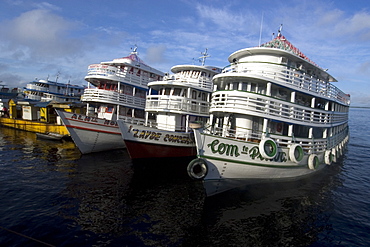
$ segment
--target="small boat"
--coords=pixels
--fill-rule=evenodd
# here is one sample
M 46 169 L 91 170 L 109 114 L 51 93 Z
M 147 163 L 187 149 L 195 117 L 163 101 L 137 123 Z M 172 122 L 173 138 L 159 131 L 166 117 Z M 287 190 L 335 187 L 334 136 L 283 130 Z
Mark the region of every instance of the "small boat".
M 51 132 L 47 133 L 36 133 L 37 138 L 51 140 L 60 140 L 66 136 L 64 135 L 62 135 L 58 133 L 54 133 Z
M 202 128 L 194 128 L 198 158 L 191 161 L 188 166 L 188 175 L 194 179 L 202 180 L 208 197 L 231 189 L 253 183 L 293 180 L 316 173 L 342 156 L 349 138 L 348 117 L 350 97 L 332 84 L 337 80 L 323 69 L 309 59 L 286 39 L 279 30 L 278 35 L 271 41 L 257 47 L 238 50 L 229 56 L 230 65 L 213 78 L 214 90 L 212 94 L 209 125 Z
M 191 126 L 194 124 L 202 124 L 208 121 L 209 116 L 210 98 L 213 86 L 212 81 L 212 77 L 222 71 L 218 67 L 204 65 L 205 59 L 208 55 L 207 50 L 202 53 L 202 65 L 176 65 L 171 68 L 172 74 L 168 74 L 161 80 L 148 83 L 149 92 L 146 98 L 146 116 L 144 125 L 121 120 L 117 121 L 128 152 L 132 159 L 165 158 L 188 157 L 196 157 L 196 149 Z

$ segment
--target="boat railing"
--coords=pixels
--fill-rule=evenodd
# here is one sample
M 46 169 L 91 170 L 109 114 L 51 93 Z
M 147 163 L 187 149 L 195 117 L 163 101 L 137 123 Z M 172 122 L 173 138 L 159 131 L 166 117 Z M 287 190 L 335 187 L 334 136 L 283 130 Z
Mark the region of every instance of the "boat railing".
M 143 125 L 144 127 L 145 123 L 145 119 L 141 118 L 137 118 L 126 116 L 124 116 L 120 115 L 119 118 L 120 119 L 124 121 L 125 123 L 129 123 L 139 125 Z M 152 125 L 153 123 L 151 120 L 150 124 Z M 155 125 L 155 122 L 154 123 Z
M 212 80 L 210 78 L 202 76 L 198 78 L 194 78 L 187 76 L 176 75 L 178 74 L 174 75 L 170 75 L 165 77 L 164 80 L 169 81 L 175 81 L 183 83 L 185 85 L 194 86 L 192 87 L 197 87 L 205 89 L 212 90 L 213 84 Z
M 134 107 L 139 108 L 145 108 L 145 98 L 129 95 L 115 91 L 106 90 L 102 89 L 91 88 L 89 89 L 85 89 L 84 93 L 81 97 L 81 101 L 88 102 L 100 102 L 119 105 L 125 105 Z
M 327 111 L 319 108 L 312 108 L 305 106 L 285 101 L 275 98 L 258 94 L 241 91 L 217 91 L 212 94 L 210 112 L 215 112 L 220 111 L 237 113 L 249 115 L 254 115 L 258 114 L 259 116 L 281 121 L 299 124 L 305 123 L 309 125 L 314 125 L 317 127 L 324 127 L 330 125 L 339 125 L 348 120 L 348 114 L 345 112 Z
M 337 102 L 342 104 L 349 105 L 350 103 L 350 96 L 342 91 L 331 83 L 316 78 L 299 69 L 289 68 L 285 65 L 265 63 L 261 67 L 261 63 L 256 62 L 243 64 L 243 63 L 232 65 L 224 69 L 223 73 L 246 73 L 255 75 L 259 77 L 265 77 L 273 79 L 282 84 L 280 85 L 288 86 L 293 89 L 305 92 L 310 92 L 318 96 L 330 99 Z
M 279 147 L 288 147 L 293 144 L 300 144 L 306 153 L 316 153 L 325 151 L 339 145 L 342 140 L 348 135 L 348 129 L 345 129 L 333 136 L 326 138 L 306 138 L 290 136 L 285 136 L 277 134 L 264 133 L 260 131 L 256 131 L 252 129 L 240 127 L 236 127 L 236 129 L 231 129 L 229 124 L 222 127 L 208 127 L 206 132 L 216 135 L 239 140 L 251 142 L 259 143 L 264 136 L 268 136 L 276 141 Z
M 209 115 L 209 106 L 210 104 L 206 101 L 196 100 L 194 99 L 175 96 L 163 95 L 148 95 L 146 99 L 146 111 L 174 111 L 178 112 L 195 114 L 202 115 Z
M 154 81 L 154 79 L 149 77 L 149 73 L 140 73 L 140 74 L 129 71 L 122 70 L 117 68 L 113 66 L 103 65 L 100 66 L 102 67 L 97 66 L 88 69 L 88 72 L 86 77 L 84 78 L 97 78 L 110 80 L 115 81 L 123 82 L 129 84 L 138 86 L 146 88 L 148 83 L 152 81 Z

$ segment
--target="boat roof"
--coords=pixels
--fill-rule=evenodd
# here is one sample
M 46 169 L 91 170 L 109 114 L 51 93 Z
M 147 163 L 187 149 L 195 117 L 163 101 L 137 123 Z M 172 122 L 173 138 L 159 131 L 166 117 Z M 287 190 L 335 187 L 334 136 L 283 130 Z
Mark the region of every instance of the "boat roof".
M 135 48 L 128 56 L 120 58 L 113 59 L 112 61 L 102 62 L 101 63 L 101 64 L 112 65 L 117 65 L 124 64 L 129 65 L 134 67 L 138 67 L 149 72 L 155 73 L 163 76 L 165 74 L 164 73 L 146 64 L 143 60 L 139 58 L 136 46 Z
M 310 67 L 315 69 L 320 72 L 321 76 L 325 78 L 329 78 L 329 82 L 336 82 L 337 80 L 323 69 L 315 63 L 310 59 L 291 43 L 280 33 L 274 39 L 261 45 L 258 47 L 247 48 L 239 50 L 231 54 L 228 59 L 230 63 L 235 63 L 239 58 L 247 56 L 261 54 L 282 55 L 297 61 L 303 62 Z
M 312 64 L 318 67 L 320 67 L 310 59 L 303 53 L 290 42 L 284 36 L 279 33 L 279 35 L 277 35 L 277 37 L 272 40 L 261 45 L 259 46 L 261 47 L 265 47 L 281 49 L 292 53 L 299 57 L 300 57 L 306 60 Z
M 217 74 L 217 73 L 221 73 L 222 70 L 220 68 L 212 66 L 208 66 L 194 65 L 176 65 L 171 68 L 171 72 L 176 73 L 180 71 L 187 70 L 198 70 L 211 72 Z
M 39 79 L 41 80 L 35 80 L 29 83 L 34 84 L 38 84 L 36 83 L 51 85 L 63 87 L 73 88 L 80 89 L 84 89 L 85 87 L 83 86 L 70 84 L 69 82 L 67 83 L 63 83 L 47 80 Z

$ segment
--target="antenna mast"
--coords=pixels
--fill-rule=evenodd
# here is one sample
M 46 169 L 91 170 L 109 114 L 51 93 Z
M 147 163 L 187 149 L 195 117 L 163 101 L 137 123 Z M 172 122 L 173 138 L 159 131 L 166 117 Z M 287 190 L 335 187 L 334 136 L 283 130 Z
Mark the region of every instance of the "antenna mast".
M 201 55 L 203 56 L 199 57 L 199 60 L 202 64 L 203 67 L 205 63 L 205 59 L 208 57 L 210 57 L 207 53 L 208 47 L 207 49 L 206 47 L 205 52 L 201 52 Z

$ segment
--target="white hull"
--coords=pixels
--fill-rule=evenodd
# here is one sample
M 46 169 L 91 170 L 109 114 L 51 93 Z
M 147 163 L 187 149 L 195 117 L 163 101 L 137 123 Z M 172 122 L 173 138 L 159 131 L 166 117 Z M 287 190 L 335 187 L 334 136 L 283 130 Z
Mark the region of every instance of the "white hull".
M 127 149 L 130 155 L 131 159 L 154 158 L 186 157 L 196 155 L 196 150 L 195 143 L 192 132 L 178 132 L 162 130 L 153 127 L 149 127 L 142 125 L 127 123 L 122 120 L 117 120 L 118 124 L 120 128 L 122 136 L 126 144 Z
M 82 154 L 105 151 L 109 150 L 126 148 L 125 146 L 120 133 L 117 122 L 109 120 L 101 119 L 94 117 L 89 117 L 85 115 L 73 113 L 57 110 L 57 112 L 61 118 L 63 122 L 70 134 L 76 146 L 78 147 Z
M 294 162 L 289 159 L 289 148 L 286 147 L 282 148 L 278 147 L 278 153 L 274 159 L 266 159 L 261 156 L 258 143 L 242 141 L 239 140 L 201 133 L 199 130 L 194 130 L 198 149 L 198 157 L 206 162 L 207 170 L 204 180 L 204 185 L 208 197 L 230 189 L 240 187 L 245 185 L 269 181 L 286 181 L 297 179 L 314 173 L 320 170 L 326 166 L 325 157 L 325 152 L 316 153 L 319 163 L 314 169 L 310 168 L 308 164 L 309 154 L 305 154 L 300 162 Z M 348 139 L 348 135 L 335 149 L 339 151 L 332 154 L 334 159 L 337 159 L 342 153 Z

